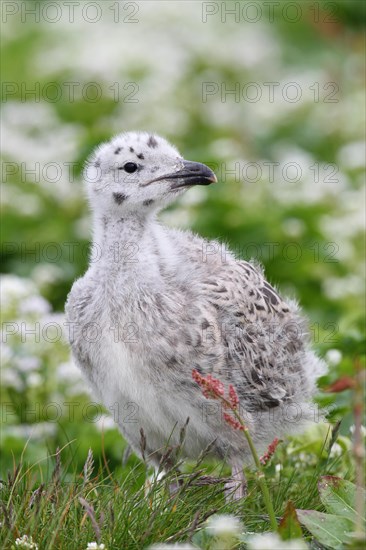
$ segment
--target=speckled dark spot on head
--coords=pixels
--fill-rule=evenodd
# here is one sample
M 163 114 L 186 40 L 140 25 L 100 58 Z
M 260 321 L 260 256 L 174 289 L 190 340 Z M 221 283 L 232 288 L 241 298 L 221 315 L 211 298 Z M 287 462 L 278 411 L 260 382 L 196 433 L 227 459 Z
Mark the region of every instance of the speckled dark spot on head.
M 148 206 L 154 203 L 154 200 L 152 199 L 148 199 L 144 201 L 143 200 L 143 204 L 144 206 Z
M 157 166 L 153 166 L 151 169 L 151 173 L 154 173 L 159 170 L 159 167 Z
M 118 147 L 114 152 L 114 154 L 119 154 L 123 148 L 122 147 Z
M 137 158 L 142 159 L 140 160 L 144 160 L 145 157 L 144 156 L 141 152 L 140 154 L 137 154 Z
M 202 322 L 202 329 L 205 329 L 209 327 L 210 325 L 210 324 L 207 319 L 204 319 Z
M 129 151 L 132 153 L 134 153 L 134 148 L 133 147 L 129 147 Z
M 94 167 L 99 168 L 101 164 L 101 163 L 100 159 L 97 159 L 94 164 Z
M 148 140 L 147 143 L 148 147 L 152 148 L 156 148 L 158 147 L 158 143 L 154 136 L 152 135 L 150 135 Z
M 265 310 L 265 307 L 259 304 L 255 303 L 255 308 L 260 311 Z
M 128 198 L 125 194 L 121 193 L 115 193 L 117 192 L 113 193 L 113 197 L 115 202 L 119 205 L 123 202 Z

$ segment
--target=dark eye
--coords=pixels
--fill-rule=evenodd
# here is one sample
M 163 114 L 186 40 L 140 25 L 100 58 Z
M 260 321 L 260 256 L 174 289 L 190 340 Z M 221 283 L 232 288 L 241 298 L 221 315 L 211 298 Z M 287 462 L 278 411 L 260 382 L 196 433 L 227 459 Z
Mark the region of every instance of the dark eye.
M 131 173 L 135 172 L 138 168 L 137 164 L 136 164 L 132 162 L 127 162 L 123 167 L 123 168 L 127 173 Z

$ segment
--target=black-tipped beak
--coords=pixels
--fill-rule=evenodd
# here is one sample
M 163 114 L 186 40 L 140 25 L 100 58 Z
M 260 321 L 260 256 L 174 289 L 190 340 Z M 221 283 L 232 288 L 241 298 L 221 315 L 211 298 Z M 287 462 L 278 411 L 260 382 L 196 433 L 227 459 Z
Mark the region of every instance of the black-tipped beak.
M 212 170 L 204 164 L 197 162 L 183 161 L 183 168 L 177 172 L 168 175 L 163 179 L 171 180 L 175 180 L 171 188 L 172 189 L 177 189 L 183 187 L 194 185 L 208 185 L 217 182 L 216 176 Z

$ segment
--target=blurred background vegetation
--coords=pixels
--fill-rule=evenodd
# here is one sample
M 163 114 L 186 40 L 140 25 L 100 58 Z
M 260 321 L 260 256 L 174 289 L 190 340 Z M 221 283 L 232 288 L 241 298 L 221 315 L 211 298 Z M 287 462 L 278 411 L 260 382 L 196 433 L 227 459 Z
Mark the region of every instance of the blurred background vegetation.
M 82 2 L 71 11 L 66 2 L 3 2 L 2 125 L 3 144 L 2 197 L 2 329 L 2 468 L 6 471 L 25 449 L 24 458 L 33 463 L 72 441 L 68 448 L 70 470 L 81 467 L 90 446 L 97 457 L 103 448 L 111 468 L 119 469 L 125 444 L 110 419 L 95 402 L 70 357 L 68 346 L 58 327 L 63 328 L 63 306 L 73 281 L 87 270 L 90 235 L 90 217 L 82 186 L 82 166 L 95 145 L 125 130 L 147 130 L 161 134 L 173 142 L 187 159 L 204 162 L 215 168 L 219 178 L 217 186 L 193 189 L 160 217 L 166 224 L 193 229 L 204 236 L 219 238 L 246 260 L 253 257 L 264 265 L 268 279 L 284 293 L 299 300 L 307 314 L 316 349 L 329 363 L 329 374 L 321 380 L 323 388 L 345 374 L 352 376 L 356 356 L 364 357 L 364 171 L 365 167 L 364 86 L 364 46 L 365 4 L 361 1 L 236 2 L 158 1 L 128 2 Z M 326 406 L 331 420 L 344 419 L 341 433 L 347 450 L 352 422 L 350 392 L 319 394 L 319 404 Z

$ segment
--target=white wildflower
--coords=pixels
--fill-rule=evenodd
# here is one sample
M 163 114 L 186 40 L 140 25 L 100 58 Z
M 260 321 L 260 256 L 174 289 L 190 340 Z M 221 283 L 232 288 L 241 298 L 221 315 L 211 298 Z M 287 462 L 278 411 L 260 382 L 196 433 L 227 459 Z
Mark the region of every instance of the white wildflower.
M 34 284 L 31 280 L 13 275 L 2 275 L 1 278 L 0 293 L 1 301 L 3 309 L 10 307 L 22 300 L 36 293 L 36 289 Z
M 248 550 L 306 550 L 308 547 L 306 543 L 301 539 L 297 539 L 286 541 L 281 540 L 277 533 L 264 533 L 262 534 L 257 534 L 249 538 L 247 546 Z
M 15 541 L 15 546 L 19 548 L 31 550 L 38 550 L 38 546 L 33 540 L 31 536 L 29 538 L 27 535 L 23 535 L 21 538 L 17 538 Z
M 36 371 L 40 366 L 40 360 L 38 357 L 34 356 L 26 356 L 22 357 L 16 357 L 14 362 L 19 371 L 25 373 Z
M 332 366 L 339 364 L 342 358 L 342 353 L 337 349 L 332 349 L 328 350 L 325 356 L 325 358 L 328 364 Z
M 1 374 L 1 381 L 3 385 L 4 388 L 11 388 L 17 390 L 15 391 L 20 391 L 24 390 L 24 383 L 20 377 L 19 373 L 9 367 L 4 369 L 3 370 Z
M 158 543 L 148 547 L 147 550 L 198 550 L 196 549 L 198 548 L 193 546 L 188 543 L 178 543 L 172 544 Z
M 354 142 L 348 143 L 341 148 L 338 155 L 338 159 L 340 164 L 347 169 L 351 170 L 355 169 L 359 169 L 365 167 L 365 149 L 366 143 L 363 141 Z
M 359 296 L 363 294 L 364 288 L 364 281 L 362 276 L 351 274 L 341 278 L 335 277 L 329 277 L 323 281 L 323 288 L 324 292 L 328 298 L 335 300 L 345 298 L 348 296 Z
M 304 232 L 306 228 L 305 224 L 302 220 L 295 218 L 286 218 L 282 223 L 282 227 L 287 236 L 294 237 L 299 237 L 304 234 Z
M 58 364 L 58 379 L 62 381 L 75 383 L 80 381 L 82 379 L 80 371 L 72 360 Z
M 112 416 L 104 414 L 98 418 L 98 419 L 95 424 L 98 430 L 103 431 L 105 431 L 116 428 L 116 424 Z
M 55 435 L 57 428 L 55 421 L 61 416 L 61 410 L 55 409 L 55 411 L 52 410 L 53 417 L 50 422 L 38 422 L 31 424 L 24 423 L 17 425 L 8 425 L 3 431 L 4 435 L 10 435 L 16 438 L 27 439 L 32 438 L 32 440 L 43 440 L 47 437 L 51 437 Z M 25 420 L 34 420 L 35 416 L 39 415 L 39 408 L 35 407 L 30 409 L 24 409 L 22 413 Z M 51 416 L 51 408 L 49 414 Z
M 33 217 L 39 215 L 42 211 L 42 204 L 40 199 L 35 195 L 28 193 L 24 193 L 22 197 L 24 199 L 21 201 L 15 201 L 9 206 L 15 210 L 18 215 Z
M 5 343 L 5 333 L 3 334 L 1 330 L 0 333 L 2 337 L 2 344 L 0 348 L 0 363 L 3 367 L 7 362 L 8 364 L 13 355 L 13 352 L 11 347 Z
M 26 382 L 28 387 L 36 387 L 41 386 L 42 382 L 43 382 L 43 378 L 40 374 L 36 372 L 32 372 L 27 376 L 27 380 Z
M 106 550 L 106 548 L 104 544 L 102 543 L 98 544 L 97 542 L 89 542 L 87 545 L 87 546 L 86 550 Z
M 32 271 L 32 279 L 41 287 L 46 287 L 50 285 L 54 284 L 63 279 L 64 274 L 61 268 L 55 264 L 51 264 L 41 263 L 35 267 Z
M 334 443 L 332 446 L 329 457 L 330 456 L 332 458 L 340 456 L 342 456 L 344 451 L 343 451 L 342 447 L 338 443 Z
M 19 310 L 20 314 L 36 314 L 41 315 L 49 313 L 51 309 L 51 307 L 49 303 L 46 299 L 41 296 L 32 296 L 28 298 L 20 303 Z
M 231 535 L 235 535 L 239 534 L 242 530 L 242 526 L 240 520 L 234 516 L 222 514 L 213 516 L 208 520 L 207 525 L 207 530 L 212 534 L 218 536 L 229 534 Z
M 67 185 L 67 171 L 62 163 L 72 160 L 77 148 L 80 131 L 76 125 L 68 124 L 62 124 L 58 117 L 57 112 L 50 103 L 43 101 L 31 101 L 27 102 L 7 101 L 2 114 L 2 128 L 7 137 L 6 146 L 4 142 L 4 155 L 15 161 L 20 160 L 30 166 L 44 166 L 48 163 L 54 163 L 55 157 L 63 170 L 56 186 L 51 179 L 51 170 L 42 172 L 42 190 L 46 190 L 52 195 L 63 198 L 65 187 L 72 187 Z M 34 182 L 36 176 L 30 173 L 27 181 Z M 48 139 L 53 133 L 54 140 Z

